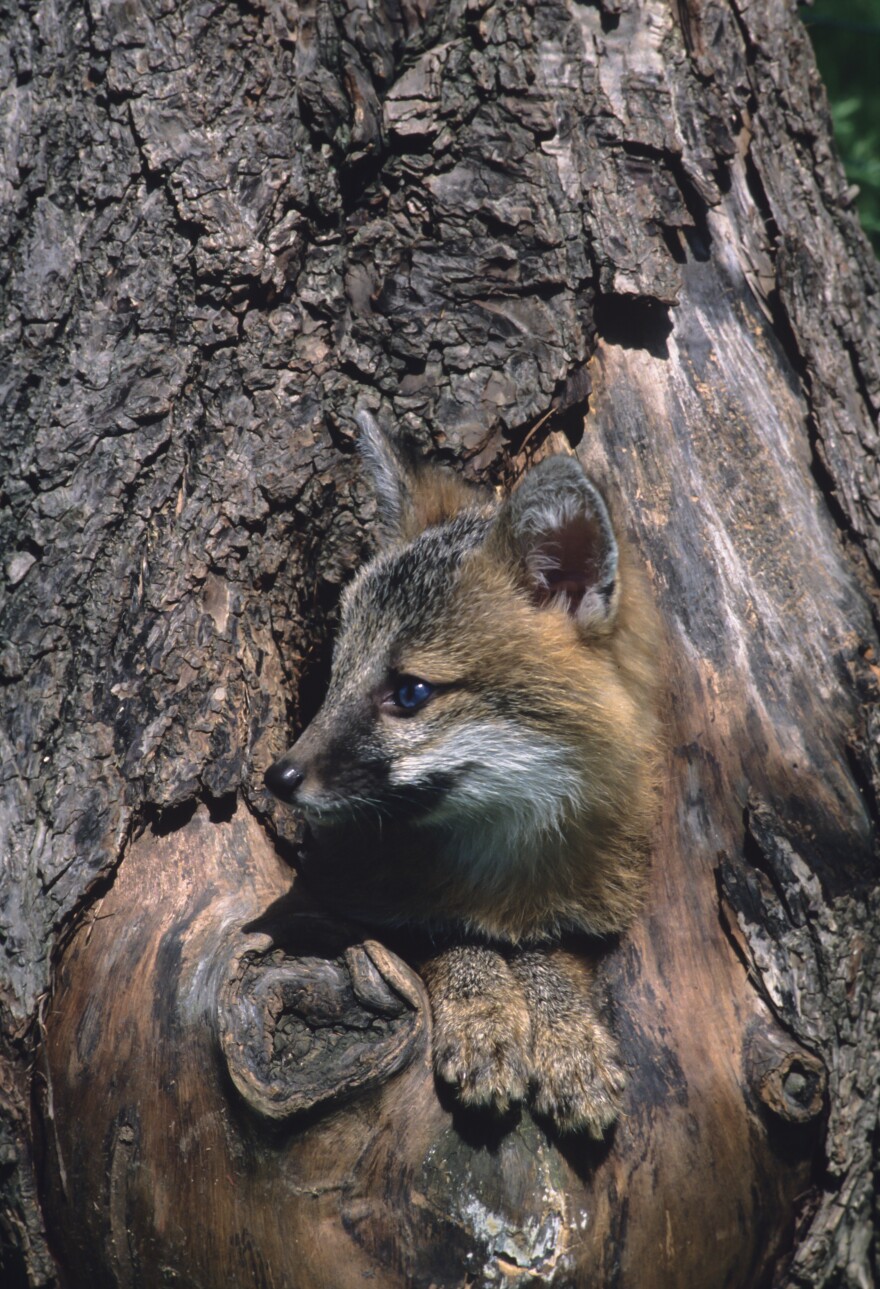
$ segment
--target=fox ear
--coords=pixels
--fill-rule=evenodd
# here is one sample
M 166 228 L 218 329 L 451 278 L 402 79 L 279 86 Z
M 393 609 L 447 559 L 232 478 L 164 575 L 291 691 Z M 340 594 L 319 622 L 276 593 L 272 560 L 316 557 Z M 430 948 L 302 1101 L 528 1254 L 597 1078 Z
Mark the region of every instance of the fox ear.
M 526 475 L 517 491 L 504 503 L 497 522 L 504 548 L 518 563 L 536 604 L 562 603 L 583 632 L 600 632 L 612 626 L 618 606 L 618 546 L 605 502 L 574 457 L 558 456 L 545 460 Z
M 381 538 L 385 544 L 401 540 L 410 530 L 412 522 L 412 500 L 416 484 L 416 469 L 392 438 L 382 430 L 370 412 L 361 409 L 354 415 L 360 429 L 358 447 L 362 462 L 371 480 L 376 497 Z
M 446 522 L 462 510 L 482 504 L 486 499 L 480 489 L 464 482 L 448 468 L 434 464 L 425 464 L 414 461 L 400 442 L 383 431 L 369 412 L 361 410 L 355 416 L 361 431 L 358 446 L 364 466 L 372 481 L 377 501 L 381 544 L 391 545 L 412 539 L 427 528 Z

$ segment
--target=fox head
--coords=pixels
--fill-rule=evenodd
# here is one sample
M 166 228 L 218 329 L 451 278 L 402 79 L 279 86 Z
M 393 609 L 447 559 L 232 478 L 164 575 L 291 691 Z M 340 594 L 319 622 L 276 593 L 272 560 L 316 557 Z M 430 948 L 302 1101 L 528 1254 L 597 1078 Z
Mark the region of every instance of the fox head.
M 574 457 L 556 456 L 530 470 L 514 493 L 500 502 L 464 484 L 443 468 L 416 465 L 362 412 L 360 450 L 377 494 L 381 548 L 344 592 L 329 689 L 323 707 L 293 747 L 265 775 L 270 791 L 305 812 L 312 839 L 306 878 L 348 913 L 383 922 L 456 923 L 507 939 L 553 934 L 568 926 L 602 934 L 625 925 L 637 904 L 641 853 L 651 813 L 657 739 L 656 690 L 659 631 L 638 573 L 622 555 L 605 502 Z

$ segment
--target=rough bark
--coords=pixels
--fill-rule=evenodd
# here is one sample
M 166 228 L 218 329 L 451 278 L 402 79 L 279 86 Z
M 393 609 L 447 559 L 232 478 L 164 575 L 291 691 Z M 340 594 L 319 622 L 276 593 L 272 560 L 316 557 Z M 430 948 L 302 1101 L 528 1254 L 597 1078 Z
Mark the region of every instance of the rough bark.
M 879 781 L 875 597 L 880 555 L 878 276 L 831 148 L 824 96 L 791 3 L 726 0 L 600 0 L 189 4 L 0 2 L 3 294 L 2 674 L 5 694 L 0 811 L 4 861 L 0 978 L 2 1273 L 8 1284 L 356 1285 L 573 1284 L 647 1288 L 872 1285 L 877 1266 L 879 912 L 874 841 Z M 439 1100 L 429 1071 L 429 1019 L 415 955 L 289 904 L 291 823 L 266 800 L 261 774 L 320 700 L 338 589 L 369 547 L 372 508 L 351 453 L 355 407 L 366 404 L 425 450 L 490 483 L 508 482 L 562 434 L 600 478 L 649 566 L 670 633 L 669 767 L 645 919 L 600 961 L 630 1077 L 626 1115 L 604 1151 L 550 1139 L 527 1115 L 490 1131 Z

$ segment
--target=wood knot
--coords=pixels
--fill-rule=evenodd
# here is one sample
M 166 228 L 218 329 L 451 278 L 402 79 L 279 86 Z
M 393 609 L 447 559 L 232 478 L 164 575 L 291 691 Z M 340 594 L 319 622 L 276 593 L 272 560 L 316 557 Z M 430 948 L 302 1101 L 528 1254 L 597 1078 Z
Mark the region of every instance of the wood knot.
M 748 1085 L 759 1101 L 778 1117 L 790 1123 L 805 1124 L 817 1118 L 823 1112 L 827 1082 L 827 1073 L 823 1062 L 817 1055 L 797 1045 L 789 1037 L 754 1030 L 747 1038 L 745 1051 Z
M 233 956 L 217 1002 L 218 1041 L 232 1082 L 250 1108 L 275 1121 L 344 1099 L 382 1082 L 407 1065 L 426 1043 L 427 1003 L 420 980 L 401 960 L 375 941 L 347 947 L 338 957 L 322 957 L 310 952 L 297 957 L 280 948 L 243 950 Z

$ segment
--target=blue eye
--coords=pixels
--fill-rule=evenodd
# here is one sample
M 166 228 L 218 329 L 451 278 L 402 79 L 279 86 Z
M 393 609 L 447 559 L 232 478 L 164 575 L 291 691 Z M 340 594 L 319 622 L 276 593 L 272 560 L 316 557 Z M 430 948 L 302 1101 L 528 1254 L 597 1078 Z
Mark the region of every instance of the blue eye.
M 416 709 L 426 702 L 434 692 L 434 687 L 430 683 L 416 677 L 404 677 L 392 695 L 393 702 L 399 707 L 408 710 Z

